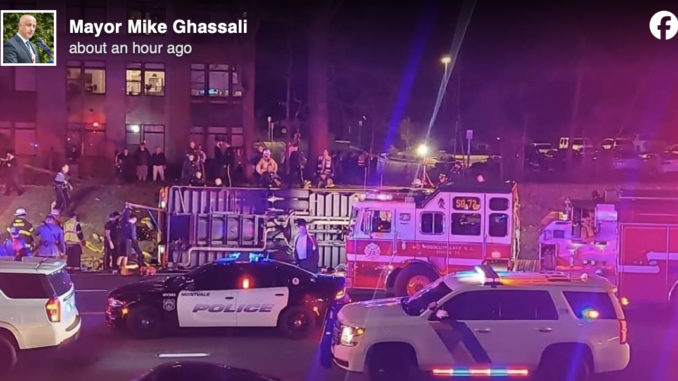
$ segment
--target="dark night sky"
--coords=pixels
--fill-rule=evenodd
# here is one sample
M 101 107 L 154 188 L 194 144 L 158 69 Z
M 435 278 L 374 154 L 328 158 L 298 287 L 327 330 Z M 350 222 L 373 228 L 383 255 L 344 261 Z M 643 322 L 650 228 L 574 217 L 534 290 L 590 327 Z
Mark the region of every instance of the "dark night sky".
M 519 91 L 521 82 L 524 88 L 523 109 L 528 118 L 528 133 L 538 139 L 553 139 L 568 132 L 572 114 L 577 63 L 581 60 L 583 71 L 578 128 L 593 137 L 613 135 L 624 126 L 624 131 L 672 131 L 678 122 L 675 69 L 678 49 L 678 37 L 668 41 L 657 41 L 650 33 L 649 20 L 658 10 L 668 10 L 678 14 L 678 4 L 669 2 L 639 2 L 623 4 L 616 2 L 596 2 L 595 7 L 582 2 L 545 2 L 480 1 L 476 5 L 443 106 L 434 129 L 437 135 L 449 136 L 456 112 L 456 76 L 461 75 L 461 125 L 492 135 L 521 131 L 522 116 L 520 112 Z M 409 59 L 419 46 L 424 48 L 405 112 L 422 124 L 427 124 L 432 112 L 443 70 L 440 57 L 449 51 L 462 3 L 457 1 L 377 2 L 370 4 L 356 0 L 346 0 L 334 22 L 333 53 L 374 76 L 390 75 L 388 82 L 399 84 L 405 77 Z M 284 99 L 284 83 L 271 75 L 282 70 L 269 63 L 286 60 L 282 27 L 270 22 L 262 29 L 259 39 L 258 97 L 260 106 L 271 112 L 270 99 Z M 303 36 L 298 30 L 294 31 L 296 70 L 298 93 L 303 97 L 305 82 L 305 50 Z M 339 75 L 349 71 L 345 65 L 335 68 Z M 334 129 L 341 123 L 333 119 Z M 362 81 L 356 80 L 352 86 L 359 86 Z M 428 24 L 431 33 L 424 33 Z

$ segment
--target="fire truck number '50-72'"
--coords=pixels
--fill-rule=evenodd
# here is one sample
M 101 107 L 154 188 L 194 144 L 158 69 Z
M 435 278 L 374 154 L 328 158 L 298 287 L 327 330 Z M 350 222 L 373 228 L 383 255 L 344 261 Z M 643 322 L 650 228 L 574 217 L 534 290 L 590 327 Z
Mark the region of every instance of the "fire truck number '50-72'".
M 489 183 L 475 182 L 464 184 L 450 184 L 442 186 L 430 194 L 418 193 L 382 193 L 362 195 L 353 205 L 351 228 L 346 240 L 346 250 L 348 273 L 347 278 L 352 288 L 382 289 L 392 288 L 397 296 L 411 295 L 439 277 L 452 272 L 467 270 L 484 263 L 507 268 L 516 257 L 519 243 L 518 196 L 516 183 Z

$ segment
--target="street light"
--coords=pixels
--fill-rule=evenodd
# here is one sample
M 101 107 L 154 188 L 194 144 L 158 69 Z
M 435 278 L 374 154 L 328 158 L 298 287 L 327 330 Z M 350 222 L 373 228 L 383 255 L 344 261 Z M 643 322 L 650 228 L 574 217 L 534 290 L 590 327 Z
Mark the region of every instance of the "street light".
M 429 147 L 425 144 L 421 144 L 417 147 L 416 151 L 417 155 L 424 158 L 428 155 L 429 151 Z
M 451 62 L 451 57 L 449 56 L 444 56 L 441 58 L 441 62 L 445 65 L 445 70 L 447 73 L 448 66 Z

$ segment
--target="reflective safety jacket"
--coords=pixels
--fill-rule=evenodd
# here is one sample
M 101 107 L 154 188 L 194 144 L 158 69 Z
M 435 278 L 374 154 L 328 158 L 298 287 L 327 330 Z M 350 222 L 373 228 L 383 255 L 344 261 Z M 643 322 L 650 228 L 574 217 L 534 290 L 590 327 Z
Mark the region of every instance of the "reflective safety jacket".
M 16 217 L 12 222 L 6 229 L 8 234 L 12 228 L 17 228 L 24 239 L 29 243 L 33 242 L 33 237 L 34 229 L 33 225 L 24 218 L 22 217 Z
M 64 235 L 64 240 L 66 245 L 77 245 L 84 241 L 84 234 L 80 222 L 72 218 L 65 223 L 63 227 Z

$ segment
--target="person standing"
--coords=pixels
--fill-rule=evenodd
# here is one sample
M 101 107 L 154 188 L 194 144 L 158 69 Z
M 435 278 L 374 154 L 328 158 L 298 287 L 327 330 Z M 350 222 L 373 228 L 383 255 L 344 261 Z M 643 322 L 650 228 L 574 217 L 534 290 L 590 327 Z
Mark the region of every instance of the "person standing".
M 82 248 L 85 243 L 84 235 L 81 224 L 75 213 L 71 212 L 69 215 L 69 219 L 64 225 L 64 231 L 65 251 L 67 258 L 67 270 L 80 269 L 81 264 Z
M 48 215 L 43 224 L 36 229 L 36 235 L 40 237 L 40 242 L 36 251 L 36 256 L 43 257 L 58 258 L 63 256 L 65 252 L 64 235 L 63 231 L 55 222 L 54 216 Z
M 56 198 L 56 202 L 54 208 L 60 211 L 65 211 L 68 205 L 69 199 L 68 190 L 72 188 L 68 180 L 69 167 L 68 163 L 62 166 L 62 170 L 56 174 L 54 181 L 54 185 Z
M 234 187 L 234 177 L 235 165 L 236 153 L 233 147 L 228 142 L 224 142 L 225 149 L 223 159 L 223 165 L 225 170 L 224 172 L 226 176 L 226 183 L 228 187 Z
M 166 156 L 159 146 L 155 148 L 155 151 L 151 157 L 151 161 L 153 174 L 153 181 L 156 182 L 159 176 L 161 182 L 165 182 L 165 173 L 167 162 Z
M 120 228 L 118 257 L 117 261 L 117 265 L 123 273 L 127 266 L 130 254 L 133 250 L 136 255 L 132 259 L 137 261 L 140 265 L 143 261 L 143 253 L 138 244 L 136 227 L 137 217 L 131 214 L 131 206 L 127 203 L 120 219 L 121 221 Z
M 142 143 L 138 148 L 135 154 L 137 180 L 140 182 L 146 182 L 149 168 L 148 167 L 151 160 L 151 156 L 149 152 L 146 148 L 145 143 Z
M 25 239 L 21 234 L 19 228 L 10 228 L 10 237 L 6 240 L 5 240 L 0 248 L 0 257 L 4 256 L 8 256 L 13 257 L 15 261 L 21 261 L 23 257 L 32 256 L 31 250 Z
M 299 267 L 316 274 L 319 270 L 319 258 L 317 242 L 314 237 L 308 234 L 306 223 L 304 220 L 299 220 L 298 223 L 299 233 L 294 241 L 294 257 Z
M 104 234 L 105 251 L 103 265 L 104 270 L 120 270 L 117 268 L 118 252 L 118 248 L 120 225 L 119 223 L 120 213 L 116 211 L 109 215 L 108 221 L 106 223 L 104 229 L 105 229 Z
M 5 159 L 1 159 L 3 165 L 7 167 L 8 173 L 4 196 L 10 196 L 13 189 L 17 192 L 17 195 L 21 196 L 25 191 L 23 187 L 20 183 L 20 177 L 19 166 L 13 151 L 9 150 L 7 153 Z
M 35 64 L 40 62 L 37 49 L 35 45 L 30 40 L 33 36 L 37 28 L 37 21 L 32 15 L 22 15 L 18 25 L 18 33 L 3 44 L 3 62 L 6 63 Z
M 213 166 L 214 170 L 213 174 L 214 178 L 225 178 L 224 165 L 224 154 L 222 146 L 224 142 L 220 137 L 216 139 L 216 144 L 213 151 Z

